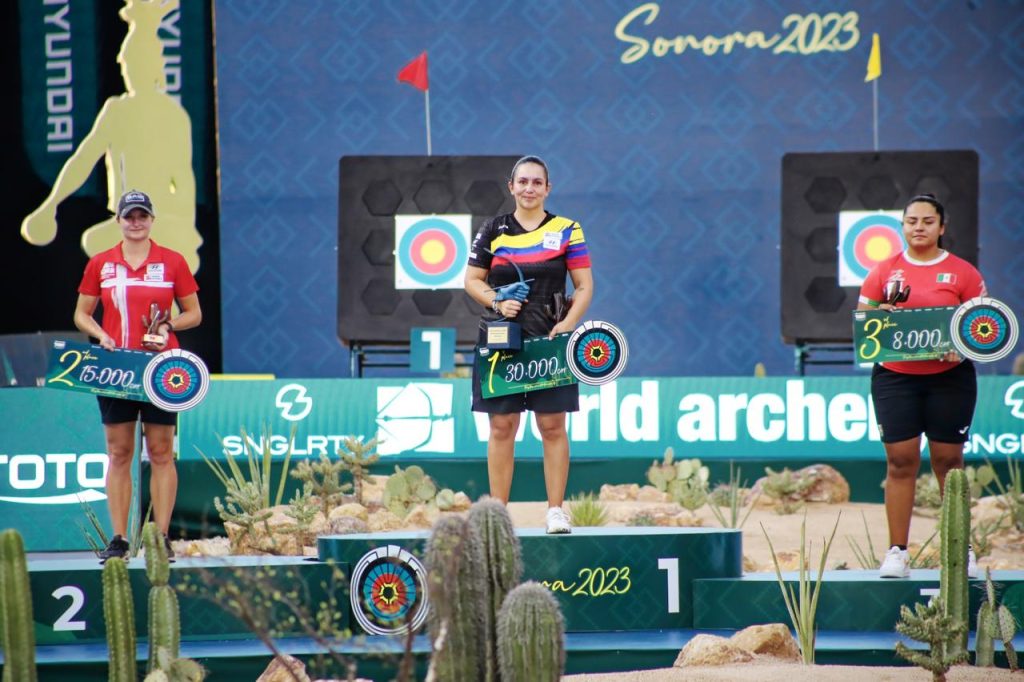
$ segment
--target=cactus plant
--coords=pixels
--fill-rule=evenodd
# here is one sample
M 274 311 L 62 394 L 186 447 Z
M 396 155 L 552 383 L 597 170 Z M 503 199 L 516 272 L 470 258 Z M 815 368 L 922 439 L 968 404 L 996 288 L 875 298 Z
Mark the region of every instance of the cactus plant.
M 930 645 L 929 654 L 912 650 L 902 642 L 897 642 L 895 648 L 896 653 L 910 662 L 932 672 L 934 682 L 944 682 L 946 673 L 952 665 L 967 661 L 968 655 L 965 650 L 954 652 L 950 651 L 950 643 L 959 639 L 960 634 L 966 635 L 967 629 L 966 623 L 947 615 L 947 609 L 941 596 L 932 598 L 927 605 L 917 602 L 913 612 L 905 605 L 900 606 L 901 620 L 896 626 L 897 631 L 913 639 Z
M 16 530 L 9 529 L 0 533 L 0 638 L 2 642 L 4 655 L 3 682 L 34 682 L 37 678 L 35 662 L 35 642 L 31 598 L 25 553 L 22 537 Z
M 468 523 L 474 527 L 482 545 L 483 555 L 483 569 L 486 574 L 483 613 L 485 622 L 484 681 L 493 682 L 499 679 L 497 656 L 497 618 L 502 604 L 507 594 L 520 582 L 523 571 L 520 542 L 506 507 L 496 500 L 487 499 L 476 502 L 469 510 Z
M 102 574 L 104 614 L 108 647 L 109 665 L 109 681 L 114 682 L 134 682 L 136 678 L 136 640 L 133 601 L 126 562 L 119 559 L 112 559 L 105 562 Z
M 483 548 L 474 526 L 461 516 L 451 516 L 437 520 L 427 544 L 425 554 L 431 607 L 428 619 L 428 628 L 432 645 L 430 668 L 434 679 L 456 682 L 475 682 L 483 677 L 484 664 L 485 626 L 483 611 L 480 607 L 486 593 Z
M 403 470 L 396 465 L 395 473 L 389 476 L 385 484 L 385 488 L 382 498 L 382 503 L 386 508 L 397 516 L 404 518 L 413 507 L 419 504 L 424 504 L 434 501 L 437 491 L 436 486 L 432 479 L 426 475 L 421 467 L 413 465 Z
M 564 622 L 558 602 L 548 589 L 538 583 L 531 581 L 517 586 L 507 596 L 498 617 L 498 658 L 502 682 L 557 682 L 561 677 L 565 663 Z
M 175 592 L 168 584 L 169 576 L 169 561 L 161 533 L 152 522 L 144 527 L 143 536 L 147 576 L 152 584 L 149 594 L 149 626 L 148 630 L 149 652 L 147 671 L 151 672 L 158 667 L 157 650 L 163 647 L 172 659 L 177 658 L 180 644 L 180 614 L 178 602 Z
M 947 653 L 953 656 L 967 650 L 968 605 L 967 553 L 970 534 L 970 515 L 967 480 L 963 470 L 953 469 L 946 474 L 943 504 L 939 525 L 941 546 L 940 594 L 947 615 L 964 626 L 947 645 Z
M 379 440 L 375 438 L 363 444 L 361 437 L 346 436 L 343 440 L 344 450 L 339 450 L 338 455 L 353 478 L 354 495 L 357 503 L 365 504 L 363 497 L 365 483 L 370 480 L 370 467 L 378 462 L 380 455 L 375 451 Z
M 986 600 L 982 603 L 977 616 L 976 651 L 975 666 L 990 667 L 994 666 L 994 641 L 997 639 L 1003 642 L 1009 665 L 1012 671 L 1018 668 L 1016 653 L 1011 642 L 1016 632 L 1016 623 L 1013 615 L 1005 605 L 997 604 L 990 569 L 986 572 Z

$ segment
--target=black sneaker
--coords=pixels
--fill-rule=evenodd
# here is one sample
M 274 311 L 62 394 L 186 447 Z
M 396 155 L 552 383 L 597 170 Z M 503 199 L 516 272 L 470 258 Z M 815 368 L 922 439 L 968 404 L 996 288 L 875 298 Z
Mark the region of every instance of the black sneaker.
M 128 542 L 120 535 L 114 535 L 105 549 L 98 554 L 102 562 L 112 558 L 125 558 L 129 552 L 130 546 Z
M 170 539 L 165 534 L 164 539 L 164 543 L 168 559 L 172 559 L 176 556 L 172 546 Z

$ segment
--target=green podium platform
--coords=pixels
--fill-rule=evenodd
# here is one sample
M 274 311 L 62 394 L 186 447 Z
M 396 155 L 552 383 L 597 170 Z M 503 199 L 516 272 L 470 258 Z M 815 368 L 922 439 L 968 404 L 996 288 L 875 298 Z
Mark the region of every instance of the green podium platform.
M 560 601 L 568 632 L 598 632 L 692 628 L 694 619 L 692 583 L 699 578 L 742 576 L 741 534 L 738 530 L 700 528 L 621 527 L 615 528 L 576 528 L 571 535 L 546 535 L 541 529 L 519 529 L 525 579 L 545 583 Z M 387 533 L 322 536 L 317 543 L 320 560 L 330 560 L 353 567 L 352 582 L 356 594 L 370 594 L 366 581 L 374 579 L 374 571 L 360 572 L 360 563 L 378 565 L 389 562 L 399 576 L 415 588 L 416 598 L 429 599 L 416 576 L 424 570 L 421 563 L 428 532 L 403 531 Z M 359 613 L 353 613 L 352 632 L 364 631 Z M 369 604 L 356 600 L 352 608 L 372 609 L 372 595 Z M 403 551 L 416 559 L 400 559 Z M 403 614 L 417 610 L 411 603 Z
M 925 602 L 939 589 L 939 570 L 913 570 L 909 579 L 881 579 L 876 571 L 842 570 L 825 572 L 817 613 L 817 628 L 822 631 L 875 632 L 894 632 L 901 605 L 911 606 L 916 602 Z M 756 624 L 776 622 L 789 623 L 789 617 L 774 573 L 759 573 L 736 578 L 697 579 L 694 584 L 693 595 L 695 616 L 693 626 L 698 629 L 741 628 Z M 1000 599 L 1017 611 L 1014 616 L 1024 623 L 1024 613 L 1020 613 L 1020 604 L 1024 602 L 1024 571 L 993 571 L 993 580 L 999 587 Z M 980 606 L 984 585 L 984 580 L 973 580 L 970 592 L 969 613 L 976 614 Z M 797 572 L 783 573 L 784 578 L 795 586 L 797 582 Z
M 102 598 L 102 567 L 97 559 L 34 559 L 28 561 L 28 566 L 37 644 L 104 643 L 106 637 Z M 308 603 L 317 604 L 325 598 L 324 586 L 331 584 L 332 568 L 323 563 L 297 557 L 227 557 L 223 558 L 180 558 L 171 564 L 170 585 L 177 586 L 188 580 L 203 584 L 203 570 L 214 580 L 231 580 L 238 570 L 250 574 L 258 571 L 275 573 L 268 580 L 285 588 L 297 586 L 305 590 Z M 208 599 L 179 594 L 182 640 L 252 638 L 252 634 L 245 625 Z M 128 561 L 138 637 L 144 641 L 148 627 L 147 608 L 150 585 L 142 558 Z M 346 602 L 340 600 L 339 607 L 345 611 L 343 618 L 347 618 Z

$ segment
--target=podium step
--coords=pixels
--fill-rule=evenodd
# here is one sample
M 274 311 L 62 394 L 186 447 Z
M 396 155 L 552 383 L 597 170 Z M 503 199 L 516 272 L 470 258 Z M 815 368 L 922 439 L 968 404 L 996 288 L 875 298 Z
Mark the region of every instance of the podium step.
M 97 559 L 31 559 L 27 561 L 32 599 L 37 645 L 105 642 L 105 627 L 102 598 L 102 566 Z M 300 557 L 224 557 L 220 558 L 178 558 L 171 565 L 169 584 L 175 586 L 190 582 L 203 586 L 204 577 L 217 581 L 231 579 L 248 584 L 256 577 L 280 585 L 282 590 L 292 588 L 302 590 L 307 603 L 317 604 L 325 598 L 325 586 L 330 585 L 334 572 L 331 567 L 321 562 Z M 250 638 L 252 634 L 244 624 L 207 599 L 179 594 L 182 639 Z M 128 561 L 138 637 L 145 638 L 148 629 L 147 608 L 150 585 L 142 557 Z M 348 616 L 347 601 L 338 599 L 344 623 Z M 236 572 L 245 572 L 246 578 L 237 578 Z
M 877 632 L 894 631 L 901 605 L 927 601 L 939 589 L 939 570 L 912 570 L 909 579 L 881 579 L 876 571 L 858 570 L 825 571 L 817 612 L 817 627 L 823 631 Z M 698 629 L 742 628 L 755 624 L 775 622 L 790 623 L 775 573 L 758 573 L 736 578 L 702 578 L 695 581 L 693 589 L 694 609 L 694 627 Z M 1024 571 L 992 571 L 1000 601 L 1006 602 L 1020 622 L 1024 622 L 1021 606 L 1024 595 Z M 984 580 L 971 580 L 969 611 L 976 615 L 983 595 Z M 795 587 L 798 581 L 797 572 L 785 572 L 783 578 Z
M 741 577 L 741 532 L 733 529 L 640 527 L 592 528 L 575 528 L 571 535 L 547 535 L 540 529 L 517 529 L 522 547 L 524 579 L 546 583 L 559 600 L 569 632 L 597 632 L 691 628 L 694 621 L 692 594 L 693 581 L 706 577 Z M 428 532 L 400 531 L 387 533 L 322 536 L 318 542 L 319 558 L 350 566 L 352 587 L 361 598 L 352 607 L 352 630 L 380 634 L 397 627 L 412 613 L 418 613 L 423 606 L 410 602 L 391 621 L 380 616 L 385 609 L 375 608 L 372 581 L 388 570 L 409 586 L 409 594 L 419 600 L 424 593 L 422 560 Z

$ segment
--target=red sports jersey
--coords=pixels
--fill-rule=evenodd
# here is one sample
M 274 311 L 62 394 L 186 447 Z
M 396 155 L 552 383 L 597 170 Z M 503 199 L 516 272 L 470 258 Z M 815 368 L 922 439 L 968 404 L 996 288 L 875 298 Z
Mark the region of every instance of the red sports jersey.
M 913 260 L 903 252 L 880 263 L 869 273 L 862 285 L 859 299 L 860 303 L 876 307 L 883 301 L 885 283 L 898 280 L 911 289 L 907 302 L 898 305 L 903 308 L 954 306 L 976 297 L 988 295 L 982 276 L 975 267 L 966 261 L 948 252 L 943 252 L 938 258 L 925 262 Z M 908 374 L 931 374 L 950 370 L 954 365 L 938 360 L 895 362 L 882 363 L 887 369 Z
M 160 246 L 151 240 L 149 255 L 137 270 L 130 267 L 124 259 L 121 244 L 92 257 L 88 263 L 78 290 L 80 294 L 100 297 L 103 308 L 101 327 L 113 338 L 118 347 L 145 351 L 140 339 L 147 330 L 141 319 L 148 315 L 151 304 L 156 303 L 162 311 L 169 311 L 174 301 L 196 293 L 198 286 L 184 258 L 177 252 Z M 165 349 L 179 348 L 176 335 L 171 331 Z

